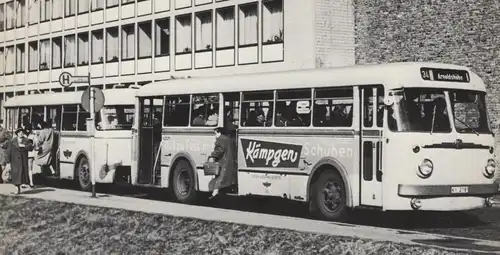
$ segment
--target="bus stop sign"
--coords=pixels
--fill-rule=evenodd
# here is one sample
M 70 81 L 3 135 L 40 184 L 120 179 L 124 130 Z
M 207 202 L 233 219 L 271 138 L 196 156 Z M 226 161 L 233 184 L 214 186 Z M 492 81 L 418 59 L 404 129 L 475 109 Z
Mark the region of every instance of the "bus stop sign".
M 89 84 L 90 82 L 90 75 L 88 76 L 73 76 L 68 72 L 63 72 L 59 77 L 59 81 L 60 85 L 66 88 L 70 87 L 73 83 L 82 83 Z
M 82 107 L 88 112 L 90 112 L 90 99 L 91 93 L 90 89 L 93 89 L 95 98 L 94 103 L 94 112 L 97 112 L 101 110 L 104 105 L 105 100 L 104 95 L 101 89 L 97 88 L 93 88 L 89 87 L 83 92 L 81 100 Z

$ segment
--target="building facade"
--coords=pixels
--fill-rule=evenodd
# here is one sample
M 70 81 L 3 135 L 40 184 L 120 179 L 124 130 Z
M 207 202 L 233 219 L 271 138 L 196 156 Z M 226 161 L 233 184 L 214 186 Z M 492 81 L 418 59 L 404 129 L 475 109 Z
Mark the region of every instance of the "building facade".
M 354 64 L 354 13 L 351 1 L 255 0 L 0 0 L 0 88 L 2 101 L 10 97 L 31 93 L 63 92 L 58 82 L 60 73 L 66 71 L 74 75 L 91 75 L 93 85 L 106 89 L 166 80 L 172 77 L 204 76 L 297 69 Z M 80 87 L 65 88 L 64 91 L 84 90 L 86 85 L 80 83 Z

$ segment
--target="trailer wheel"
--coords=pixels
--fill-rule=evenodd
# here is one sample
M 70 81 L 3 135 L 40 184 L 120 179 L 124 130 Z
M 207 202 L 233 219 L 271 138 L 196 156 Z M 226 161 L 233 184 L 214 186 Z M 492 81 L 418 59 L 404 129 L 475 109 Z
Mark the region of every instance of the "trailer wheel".
M 77 167 L 78 181 L 79 186 L 82 191 L 90 191 L 91 187 L 91 186 L 90 165 L 88 159 L 84 156 L 79 159 Z
M 184 160 L 181 160 L 175 167 L 173 175 L 173 181 L 172 186 L 174 195 L 177 201 L 183 203 L 189 204 L 193 204 L 196 200 L 196 196 L 195 177 L 193 170 L 190 164 Z
M 346 202 L 346 191 L 343 179 L 337 172 L 327 171 L 322 173 L 313 185 L 311 192 L 312 192 L 312 196 L 313 210 L 316 217 L 323 220 L 332 221 L 346 221 L 348 210 Z

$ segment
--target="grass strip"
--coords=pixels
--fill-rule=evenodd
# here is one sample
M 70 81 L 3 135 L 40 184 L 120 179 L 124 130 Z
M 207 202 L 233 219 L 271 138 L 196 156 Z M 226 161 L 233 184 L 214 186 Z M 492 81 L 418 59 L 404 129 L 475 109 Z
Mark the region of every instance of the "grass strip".
M 385 242 L 377 242 L 355 238 L 348 238 L 261 227 L 167 216 L 88 206 L 37 199 L 0 195 L 0 254 L 72 254 L 269 254 L 417 254 L 421 255 L 442 254 L 471 254 L 469 253 L 458 253 L 421 246 L 414 246 Z

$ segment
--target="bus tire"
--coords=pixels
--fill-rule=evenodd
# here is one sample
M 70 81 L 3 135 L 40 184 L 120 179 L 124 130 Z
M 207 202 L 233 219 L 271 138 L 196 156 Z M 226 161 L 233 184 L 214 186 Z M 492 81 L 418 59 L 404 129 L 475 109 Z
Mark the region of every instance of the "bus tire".
M 79 186 L 82 191 L 90 191 L 91 189 L 91 184 L 90 167 L 88 159 L 84 156 L 83 156 L 78 160 L 76 172 L 77 176 L 77 182 Z
M 194 204 L 196 200 L 197 193 L 195 185 L 195 177 L 194 172 L 190 164 L 186 160 L 181 160 L 176 164 L 173 175 L 172 186 L 174 196 L 177 201 L 181 203 L 190 204 Z
M 338 172 L 330 171 L 326 171 L 321 173 L 318 179 L 313 184 L 311 192 L 311 196 L 313 207 L 313 212 L 316 218 L 329 221 L 346 221 L 347 219 L 348 210 L 346 202 L 346 191 L 344 181 Z

